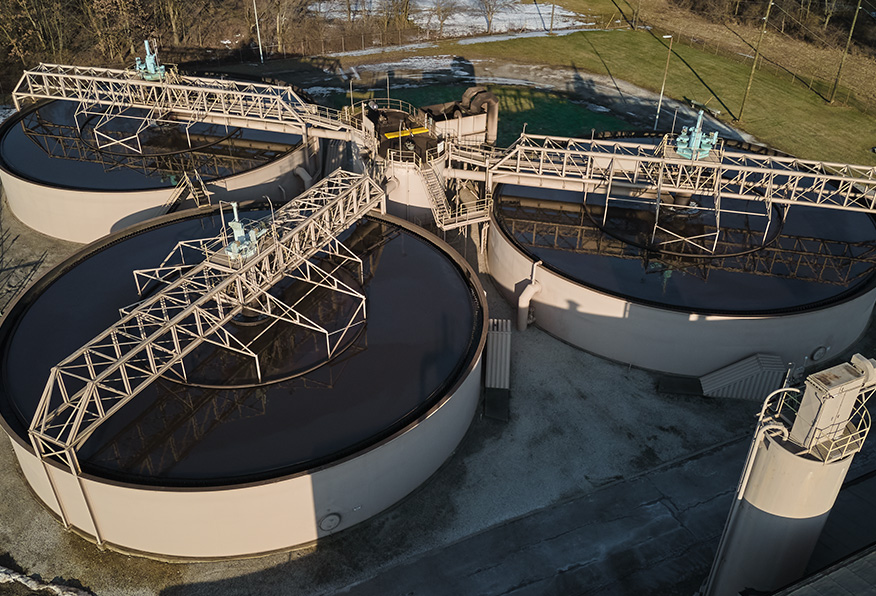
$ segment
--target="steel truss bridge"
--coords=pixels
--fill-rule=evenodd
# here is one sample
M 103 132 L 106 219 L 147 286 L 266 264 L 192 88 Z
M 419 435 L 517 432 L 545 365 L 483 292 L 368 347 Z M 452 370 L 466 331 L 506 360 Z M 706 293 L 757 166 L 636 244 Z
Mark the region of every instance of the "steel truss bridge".
M 444 177 L 483 182 L 488 190 L 500 183 L 582 192 L 582 202 L 595 201 L 604 206 L 603 217 L 608 218 L 610 207 L 624 204 L 654 212 L 652 243 L 660 232 L 670 238 L 661 244 L 690 245 L 706 253 L 716 253 L 722 228 L 721 215 L 730 213 L 757 214 L 770 219 L 776 206 L 785 209 L 802 206 L 875 214 L 876 210 L 876 168 L 729 151 L 722 146 L 705 159 L 695 160 L 680 157 L 671 146 L 668 134 L 659 144 L 565 138 L 524 134 L 507 150 L 449 144 L 442 164 Z M 715 219 L 712 232 L 694 238 L 679 237 L 664 225 L 661 214 L 666 202 L 686 205 L 693 198 L 690 208 L 710 215 Z M 740 210 L 739 201 L 747 202 L 756 209 Z
M 150 122 L 206 122 L 324 138 L 359 141 L 368 146 L 365 137 L 344 112 L 304 102 L 290 87 L 219 79 L 185 76 L 172 71 L 159 81 L 147 81 L 131 70 L 41 64 L 36 68 L 25 72 L 12 93 L 17 110 L 30 103 L 45 99 L 77 102 L 79 114 L 105 119 L 99 125 L 116 117 L 131 117 L 142 121 L 144 127 Z M 136 135 L 122 139 L 107 135 L 106 143 L 120 142 L 131 143 Z
M 105 463 L 118 471 L 145 474 L 155 478 L 169 471 L 193 448 L 226 420 L 261 416 L 267 413 L 265 390 L 259 386 L 231 387 L 222 389 L 193 387 L 158 381 L 157 396 L 138 416 L 102 445 L 92 457 L 99 465 Z M 365 264 L 365 284 L 372 278 L 378 268 L 384 245 L 390 235 L 384 235 L 381 226 L 372 220 L 361 223 L 346 241 Z M 345 347 L 343 354 L 327 361 L 323 367 L 294 379 L 295 386 L 330 388 L 343 373 L 351 357 L 367 348 L 367 333 L 360 333 L 350 347 Z M 259 355 L 269 362 L 288 362 L 297 356 L 289 341 L 274 341 L 276 337 L 266 337 L 260 346 Z M 231 362 L 228 377 L 233 381 L 244 370 L 240 363 Z M 226 360 L 229 353 L 218 349 L 211 355 L 211 360 Z M 330 304 L 330 317 L 335 314 L 335 304 Z M 288 336 L 286 329 L 280 329 L 276 334 Z M 207 362 L 198 364 L 203 367 Z
M 66 463 L 76 475 L 81 472 L 75 451 L 111 416 L 152 383 L 162 377 L 186 380 L 185 357 L 205 342 L 253 359 L 259 377 L 258 354 L 228 331 L 225 326 L 244 310 L 267 317 L 270 325 L 280 322 L 302 326 L 324 335 L 329 357 L 347 333 L 365 321 L 365 297 L 310 261 L 321 252 L 358 265 L 361 276 L 361 261 L 335 239 L 338 235 L 376 206 L 384 209 L 384 192 L 369 176 L 337 171 L 252 228 L 249 237 L 259 241 L 250 252 L 234 257 L 225 248 L 231 244 L 224 229 L 217 238 L 180 243 L 158 268 L 134 272 L 138 290 L 157 285 L 159 290 L 122 311 L 121 319 L 53 368 L 29 429 L 30 440 L 41 458 L 55 457 Z M 267 292 L 281 280 L 290 278 L 350 296 L 360 302 L 351 319 L 337 329 L 324 329 L 295 310 L 295 304 L 285 304 Z
M 523 134 L 513 146 L 504 152 L 483 152 L 451 145 L 447 158 L 449 165 L 444 176 L 485 180 L 493 184 L 501 183 L 590 192 L 601 190 L 610 200 L 624 200 L 652 204 L 660 202 L 655 198 L 615 196 L 612 187 L 655 192 L 658 197 L 668 193 L 750 201 L 774 205 L 803 205 L 876 214 L 876 167 L 828 163 L 792 158 L 733 152 L 723 149 L 710 158 L 695 160 L 681 158 L 664 142 L 657 145 L 599 140 L 587 140 Z M 468 164 L 476 167 L 475 171 L 453 166 Z

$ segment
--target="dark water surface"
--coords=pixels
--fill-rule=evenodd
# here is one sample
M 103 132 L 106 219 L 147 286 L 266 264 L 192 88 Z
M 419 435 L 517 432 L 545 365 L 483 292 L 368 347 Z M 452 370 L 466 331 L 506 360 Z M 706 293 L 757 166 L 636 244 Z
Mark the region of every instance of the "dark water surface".
M 163 379 L 156 382 L 103 424 L 78 454 L 86 471 L 126 480 L 185 485 L 249 480 L 311 467 L 373 442 L 407 424 L 442 396 L 470 360 L 476 348 L 482 312 L 459 268 L 434 246 L 418 236 L 387 223 L 361 222 L 346 234 L 348 243 L 364 260 L 368 324 L 340 356 L 304 376 L 254 387 L 216 389 L 186 386 Z M 17 320 L 5 323 L 17 326 L 3 346 L 2 413 L 14 430 L 24 436 L 52 367 L 118 319 L 118 308 L 138 300 L 131 270 L 156 266 L 179 240 L 213 236 L 218 231 L 219 217 L 209 216 L 174 223 L 132 236 L 93 254 L 54 281 Z M 263 356 L 267 361 L 295 353 L 267 347 Z M 220 354 L 216 356 L 233 376 L 237 364 Z
M 653 218 L 643 211 L 613 203 L 603 227 L 602 212 L 605 201 L 588 197 L 589 207 L 584 209 L 582 193 L 505 185 L 498 208 L 499 220 L 505 229 L 535 259 L 590 287 L 630 299 L 700 312 L 730 312 L 741 313 L 802 308 L 845 296 L 872 283 L 876 267 L 876 224 L 867 214 L 801 206 L 792 207 L 784 219 L 777 212 L 770 224 L 756 212 L 763 206 L 742 200 L 724 200 L 722 209 L 752 212 L 721 215 L 722 242 L 718 250 L 755 249 L 743 255 L 702 258 L 677 258 L 642 249 L 650 240 Z M 678 232 L 693 235 L 714 229 L 714 217 L 685 214 L 683 209 L 666 221 Z M 744 241 L 737 230 L 754 230 Z M 869 255 L 866 259 L 856 260 L 852 255 Z M 762 246 L 764 229 L 767 234 L 766 248 Z M 559 230 L 549 222 L 562 222 Z M 589 240 L 579 243 L 578 233 Z M 771 247 L 782 247 L 782 252 L 771 251 Z
M 25 178 L 53 186 L 78 189 L 129 191 L 176 186 L 181 172 L 197 173 L 206 181 L 238 174 L 260 166 L 291 150 L 300 143 L 301 136 L 230 127 L 206 123 L 155 123 L 138 131 L 147 115 L 143 110 L 129 110 L 124 117 L 119 116 L 102 125 L 99 116 L 75 116 L 75 102 L 54 101 L 14 117 L 5 123 L 0 141 L 0 160 L 5 168 Z

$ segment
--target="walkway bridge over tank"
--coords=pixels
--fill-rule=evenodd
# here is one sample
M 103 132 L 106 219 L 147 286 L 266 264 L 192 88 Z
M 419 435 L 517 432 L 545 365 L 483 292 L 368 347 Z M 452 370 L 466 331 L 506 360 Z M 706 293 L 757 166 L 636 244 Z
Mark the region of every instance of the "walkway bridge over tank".
M 872 214 L 876 213 L 876 167 L 823 162 L 728 150 L 722 143 L 706 157 L 699 159 L 680 156 L 673 147 L 674 138 L 668 134 L 658 143 L 566 138 L 523 133 L 510 148 L 504 149 L 448 143 L 441 159 L 428 165 L 440 168 L 443 178 L 473 181 L 482 184 L 487 197 L 498 184 L 502 184 L 581 192 L 583 204 L 599 206 L 605 224 L 611 209 L 624 206 L 653 213 L 652 244 L 677 246 L 694 246 L 703 253 L 716 253 L 722 226 L 722 215 L 740 214 L 765 218 L 767 229 L 775 215 L 796 206 L 802 206 Z M 696 237 L 681 237 L 665 223 L 679 205 L 712 218 L 711 232 Z M 659 233 L 665 240 L 656 242 Z
M 768 216 L 773 205 L 803 205 L 876 214 L 876 168 L 729 151 L 720 145 L 705 159 L 684 158 L 675 151 L 668 136 L 659 144 L 623 141 L 577 139 L 524 133 L 509 149 L 499 149 L 467 146 L 448 139 L 442 152 L 419 157 L 421 168 L 439 169 L 438 181 L 454 178 L 486 182 L 486 194 L 498 183 L 602 193 L 608 201 L 636 202 L 659 210 L 662 196 L 673 194 L 711 197 L 718 213 L 722 199 L 738 199 L 762 204 Z M 370 148 L 376 143 L 373 134 L 365 131 L 365 119 L 347 110 L 334 110 L 303 101 L 290 87 L 183 75 L 170 71 L 161 81 L 144 80 L 137 71 L 44 64 L 25 72 L 12 94 L 17 108 L 43 98 L 77 102 L 78 113 L 108 119 L 128 116 L 144 121 L 207 122 L 342 140 L 354 140 Z M 425 122 L 430 134 L 436 134 L 433 126 Z M 489 207 L 487 200 L 477 210 Z M 124 141 L 110 138 L 107 143 Z
M 322 138 L 367 141 L 365 135 L 354 125 L 346 113 L 303 101 L 290 87 L 239 81 L 188 76 L 169 71 L 163 79 L 153 81 L 144 79 L 134 70 L 40 64 L 37 68 L 25 71 L 12 94 L 17 110 L 30 103 L 45 99 L 70 101 L 78 103 L 77 114 L 102 118 L 98 125 L 117 117 L 133 117 L 142 121 L 143 128 L 150 122 L 163 121 L 176 122 L 207 122 Z
M 304 327 L 324 336 L 329 357 L 352 328 L 365 323 L 365 296 L 310 261 L 320 254 L 345 262 L 357 262 L 361 276 L 361 261 L 339 242 L 337 236 L 373 208 L 385 209 L 384 192 L 370 177 L 338 170 L 268 217 L 245 228 L 239 222 L 233 240 L 224 231 L 214 238 L 180 243 L 158 268 L 134 272 L 140 295 L 149 284 L 160 289 L 123 311 L 121 319 L 53 368 L 28 432 L 40 458 L 58 458 L 76 474 L 80 472 L 76 452 L 98 427 L 161 376 L 187 379 L 184 357 L 206 342 L 251 359 L 260 380 L 259 355 L 225 326 L 244 311 L 266 317 L 270 325 L 279 322 Z M 268 292 L 283 279 L 292 279 L 349 296 L 358 307 L 335 329 L 325 329 L 291 306 Z
M 721 199 L 738 199 L 772 205 L 803 205 L 876 214 L 876 167 L 830 163 L 784 157 L 735 152 L 722 148 L 708 158 L 698 160 L 681 158 L 664 140 L 661 144 L 581 139 L 524 134 L 508 149 L 500 151 L 450 145 L 447 155 L 446 177 L 484 181 L 491 185 L 500 183 L 587 192 L 603 192 L 608 199 L 657 204 L 656 197 L 670 192 L 713 197 L 718 204 Z M 655 198 L 635 197 L 630 191 L 654 191 Z M 613 192 L 624 188 L 622 197 Z

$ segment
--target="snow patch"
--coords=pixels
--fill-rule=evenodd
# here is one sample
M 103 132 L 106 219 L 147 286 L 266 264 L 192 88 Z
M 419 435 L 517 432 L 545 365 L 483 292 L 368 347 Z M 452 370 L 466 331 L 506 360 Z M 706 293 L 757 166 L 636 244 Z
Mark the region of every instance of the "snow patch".
M 594 112 L 602 113 L 611 112 L 610 108 L 600 105 L 589 103 L 585 105 L 587 109 Z
M 551 14 L 553 10 L 553 29 L 557 30 L 572 27 L 578 24 L 579 15 L 561 7 L 550 4 L 533 3 L 512 5 L 494 15 L 492 25 L 492 33 L 499 33 L 513 31 L 548 31 L 551 27 Z M 475 1 L 470 0 L 464 3 L 464 9 L 451 17 L 445 22 L 443 31 L 445 35 L 453 37 L 470 35 L 485 32 L 487 27 L 486 19 L 478 9 Z M 437 27 L 438 23 L 429 12 L 432 3 L 427 0 L 417 0 L 416 5 L 419 10 L 413 21 L 418 25 L 424 27 Z
M 4 122 L 7 118 L 11 117 L 15 112 L 16 114 L 16 109 L 12 106 L 0 105 L 0 123 Z
M 492 32 L 497 33 L 513 31 L 548 31 L 552 24 L 555 31 L 579 25 L 580 15 L 557 5 L 534 2 L 530 4 L 513 4 L 493 15 Z M 485 32 L 487 28 L 486 18 L 478 8 L 478 0 L 462 0 L 459 11 L 446 20 L 443 27 L 443 36 L 454 37 L 468 36 Z M 431 11 L 435 0 L 412 0 L 411 19 L 416 26 L 434 30 L 439 28 L 439 23 Z M 347 20 L 347 4 L 338 0 L 331 0 L 320 4 L 320 11 L 328 18 L 343 21 Z M 377 11 L 377 3 L 364 0 L 360 3 L 354 0 L 352 4 L 353 12 L 357 13 L 364 9 L 372 11 Z M 344 54 L 348 55 L 364 55 L 362 54 Z
M 315 86 L 307 87 L 306 90 L 308 94 L 314 97 L 326 97 L 332 94 L 345 92 L 344 90 L 337 87 Z

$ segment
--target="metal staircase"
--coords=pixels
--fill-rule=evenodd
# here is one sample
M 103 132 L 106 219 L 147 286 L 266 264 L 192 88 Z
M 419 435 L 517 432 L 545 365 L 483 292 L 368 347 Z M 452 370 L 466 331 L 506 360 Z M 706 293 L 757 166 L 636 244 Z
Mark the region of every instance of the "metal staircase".
M 439 228 L 446 229 L 447 222 L 451 219 L 449 206 L 444 188 L 432 167 L 425 165 L 418 168 L 425 186 L 435 220 Z
M 183 202 L 187 199 L 192 199 L 197 207 L 205 207 L 210 205 L 210 197 L 213 193 L 207 189 L 205 184 L 199 173 L 195 170 L 194 175 L 194 180 L 185 172 L 182 173 L 181 177 L 174 190 L 164 205 L 161 212 L 164 214 L 172 212 Z
M 418 169 L 424 184 L 436 224 L 438 228 L 446 231 L 472 224 L 488 221 L 490 216 L 490 209 L 492 204 L 491 193 L 487 192 L 487 196 L 482 199 L 463 201 L 458 194 L 449 200 L 441 179 L 433 167 L 427 163 L 418 163 Z

